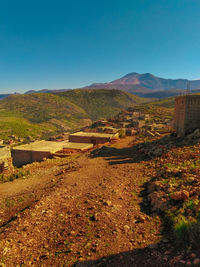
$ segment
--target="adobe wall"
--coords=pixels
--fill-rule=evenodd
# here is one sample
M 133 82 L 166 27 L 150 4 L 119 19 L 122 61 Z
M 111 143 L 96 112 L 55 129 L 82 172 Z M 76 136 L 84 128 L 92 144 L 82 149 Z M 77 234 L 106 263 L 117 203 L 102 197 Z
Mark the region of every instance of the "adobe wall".
M 51 153 L 49 152 L 33 151 L 29 150 L 12 150 L 13 165 L 18 167 L 22 167 L 20 166 L 31 163 L 35 161 L 41 162 L 44 158 L 49 158 L 51 157 Z
M 110 141 L 110 137 L 101 137 L 87 136 L 69 135 L 69 142 L 78 143 L 87 143 L 98 144 L 102 144 Z
M 186 104 L 185 121 L 185 133 L 190 132 L 196 129 L 196 128 L 200 128 L 200 95 L 190 95 L 186 97 Z
M 184 96 L 180 96 L 175 98 L 174 122 L 174 127 L 179 137 L 186 134 L 196 129 L 196 128 L 200 128 L 200 95 L 186 95 Z
M 186 96 L 180 96 L 175 98 L 175 102 L 174 119 L 174 127 L 178 135 L 184 135 L 185 131 L 185 118 L 186 100 Z

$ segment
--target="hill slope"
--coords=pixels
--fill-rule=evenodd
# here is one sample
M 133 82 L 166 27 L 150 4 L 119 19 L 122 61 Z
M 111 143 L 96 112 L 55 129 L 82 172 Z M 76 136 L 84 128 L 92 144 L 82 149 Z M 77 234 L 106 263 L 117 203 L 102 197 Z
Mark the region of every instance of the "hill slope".
M 80 108 L 67 100 L 61 97 L 55 95 L 44 93 L 46 94 L 39 94 L 19 95 L 12 95 L 5 99 L 0 102 L 0 138 L 5 138 L 8 136 L 13 134 L 22 137 L 33 136 L 34 138 L 44 136 L 49 134 L 67 130 L 76 127 L 78 123 L 82 126 L 88 123 L 88 117 L 82 108 Z
M 108 117 L 116 114 L 122 109 L 132 106 L 138 103 L 142 103 L 146 101 L 145 99 L 116 90 L 84 90 L 76 90 L 59 93 L 50 94 L 48 93 L 26 94 L 22 95 L 12 95 L 0 102 L 0 138 L 7 138 L 8 136 L 13 134 L 22 137 L 31 136 L 41 138 L 56 133 L 78 129 L 84 126 L 91 124 L 92 121 L 104 117 Z
M 84 109 L 85 111 L 92 120 L 96 120 L 102 117 L 108 117 L 113 115 L 120 111 L 120 110 L 136 104 L 147 102 L 147 100 L 134 95 L 117 90 L 108 90 L 104 89 L 96 90 L 82 89 L 74 90 L 57 94 L 58 95 L 66 98 L 73 103 Z

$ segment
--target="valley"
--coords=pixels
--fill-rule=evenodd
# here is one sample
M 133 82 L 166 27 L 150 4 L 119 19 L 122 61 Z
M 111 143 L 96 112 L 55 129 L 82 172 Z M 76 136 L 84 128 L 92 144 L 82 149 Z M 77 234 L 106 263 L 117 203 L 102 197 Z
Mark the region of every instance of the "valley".
M 47 138 L 56 134 L 74 131 L 91 124 L 94 121 L 104 117 L 109 117 L 116 114 L 123 109 L 141 103 L 147 102 L 149 100 L 116 90 L 75 90 L 66 92 L 53 94 L 45 93 L 29 94 L 17 95 L 13 95 L 5 99 L 0 102 L 0 139 L 4 139 L 8 140 L 10 136 L 15 135 L 17 139 L 26 139 L 23 141 L 27 142 L 27 136 L 34 140 Z
M 1 103 L 5 114 L 21 119 L 40 127 L 53 119 L 65 121 L 68 112 L 70 121 L 85 119 L 89 117 L 91 121 L 82 127 L 83 132 L 69 135 L 69 141 L 72 136 L 92 136 L 92 146 L 88 151 L 70 150 L 65 154 L 63 149 L 61 154 L 57 153 L 50 158 L 46 158 L 41 162 L 35 162 L 27 164 L 10 172 L 6 168 L 7 176 L 3 174 L 0 185 L 0 262 L 1 266 L 122 266 L 173 266 L 198 265 L 200 261 L 199 254 L 199 206 L 200 148 L 199 144 L 200 136 L 199 129 L 178 138 L 172 128 L 175 101 L 173 97 L 144 103 L 146 100 L 115 90 L 102 91 L 98 90 L 76 90 L 57 94 L 39 93 L 7 98 L 6 102 Z M 104 135 L 108 132 L 117 133 L 120 137 L 98 143 L 93 139 Z M 30 147 L 39 146 L 41 142 L 34 142 L 29 139 Z M 62 143 L 60 134 L 54 141 L 58 146 Z M 47 145 L 46 141 L 41 141 L 43 145 Z

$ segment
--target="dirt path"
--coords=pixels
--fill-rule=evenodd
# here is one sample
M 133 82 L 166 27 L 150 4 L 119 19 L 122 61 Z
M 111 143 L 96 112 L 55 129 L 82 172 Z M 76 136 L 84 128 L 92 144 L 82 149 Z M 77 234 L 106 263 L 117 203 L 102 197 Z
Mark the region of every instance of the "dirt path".
M 76 159 L 76 168 L 69 171 L 67 160 L 62 160 L 62 165 L 54 162 L 51 174 L 54 179 L 59 179 L 59 183 L 55 184 L 53 190 L 48 191 L 39 201 L 25 210 L 8 226 L 1 229 L 0 234 L 0 263 L 4 266 L 70 266 L 74 264 L 79 266 L 167 266 L 168 256 L 162 254 L 162 250 L 156 250 L 157 244 L 160 240 L 161 223 L 158 216 L 150 217 L 141 211 L 140 204 L 142 200 L 140 195 L 143 183 L 147 180 L 143 175 L 143 163 L 120 163 L 110 164 L 110 160 L 102 157 L 91 158 L 86 154 Z M 44 162 L 44 169 L 38 168 L 38 175 L 45 180 L 49 178 L 50 173 L 45 168 Z M 167 246 L 163 245 L 163 253 Z M 122 145 L 128 145 L 128 140 Z M 62 170 L 59 172 L 59 165 Z

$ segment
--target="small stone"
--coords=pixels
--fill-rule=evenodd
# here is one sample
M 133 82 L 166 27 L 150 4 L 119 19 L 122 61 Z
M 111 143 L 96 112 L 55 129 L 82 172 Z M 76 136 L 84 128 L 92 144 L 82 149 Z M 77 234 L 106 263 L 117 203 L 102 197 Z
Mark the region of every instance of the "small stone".
M 186 262 L 187 261 L 181 260 L 180 259 L 180 263 L 185 264 Z
M 75 235 L 75 231 L 71 231 L 70 233 L 71 235 Z
M 113 203 L 109 200 L 105 201 L 103 204 L 106 206 L 111 206 L 112 204 Z
M 145 223 L 145 217 L 141 215 L 137 217 L 138 221 L 143 223 L 144 221 Z
M 193 262 L 194 265 L 196 265 L 200 264 L 200 258 L 195 258 Z
M 128 225 L 124 225 L 124 231 L 127 232 L 131 229 L 130 228 Z
M 168 255 L 170 254 L 170 251 L 164 251 L 166 252 L 163 254 Z
M 118 228 L 115 229 L 116 233 L 120 233 L 122 231 Z

